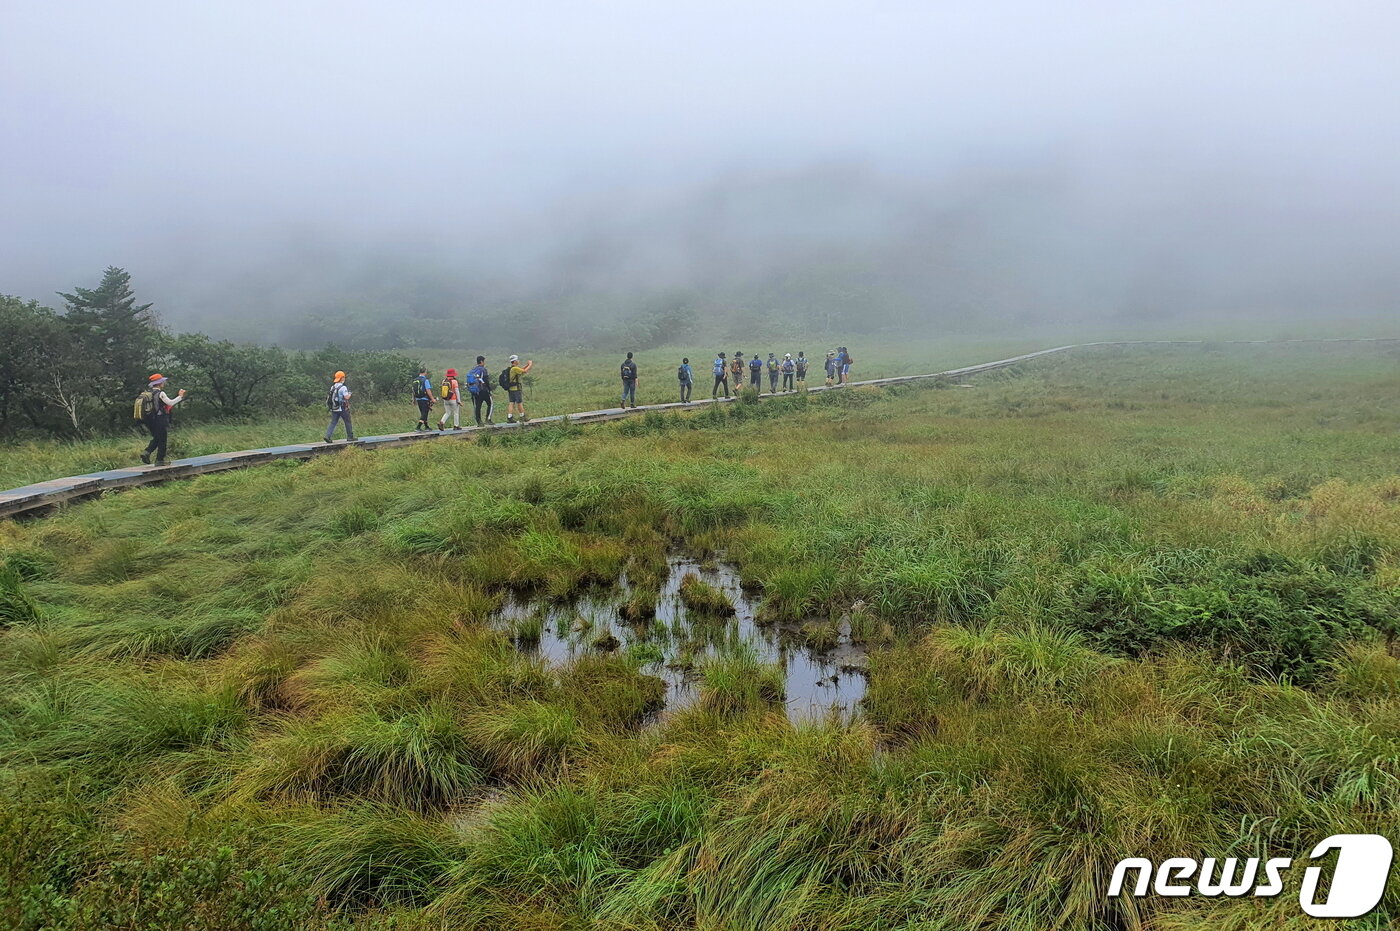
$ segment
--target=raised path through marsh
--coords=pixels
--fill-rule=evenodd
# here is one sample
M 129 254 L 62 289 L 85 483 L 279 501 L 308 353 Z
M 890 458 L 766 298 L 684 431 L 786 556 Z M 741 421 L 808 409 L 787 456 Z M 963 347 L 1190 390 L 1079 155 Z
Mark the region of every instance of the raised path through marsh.
M 612 408 L 535 418 L 523 423 L 501 423 L 483 427 L 470 426 L 451 432 L 411 432 L 361 437 L 352 442 L 317 442 L 229 452 L 174 460 L 165 466 L 136 466 L 50 480 L 0 492 L 0 518 L 43 513 L 66 502 L 107 492 L 286 459 L 306 459 L 339 452 L 349 446 L 373 449 L 471 437 L 483 432 L 525 429 L 559 422 L 590 423 L 615 420 L 652 411 L 691 410 L 711 404 L 731 403 L 737 398 L 699 399 L 686 404 L 677 402 L 629 408 Z M 1008 358 L 929 374 L 910 375 L 853 382 L 843 386 L 816 386 L 805 389 L 810 393 L 848 389 L 853 387 L 895 385 L 942 378 L 962 378 L 1011 366 L 1049 355 L 1090 347 L 1115 346 L 1324 343 L 1365 343 L 1400 342 L 1400 338 L 1338 338 L 1330 339 L 1246 340 L 1156 340 L 1094 342 L 1059 346 Z

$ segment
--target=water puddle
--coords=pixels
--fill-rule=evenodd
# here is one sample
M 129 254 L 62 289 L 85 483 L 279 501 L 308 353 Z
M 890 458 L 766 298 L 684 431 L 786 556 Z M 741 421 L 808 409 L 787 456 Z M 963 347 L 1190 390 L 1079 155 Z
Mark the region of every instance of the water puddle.
M 570 602 L 509 598 L 497 616 L 498 627 L 512 635 L 519 649 L 559 666 L 584 653 L 628 649 L 645 658 L 641 671 L 659 677 L 668 689 L 663 715 L 686 707 L 699 698 L 702 667 L 716 656 L 750 652 L 760 663 L 777 665 L 785 675 L 785 703 L 789 719 L 797 721 L 854 714 L 865 691 L 865 650 L 851 641 L 848 623 L 828 631 L 822 649 L 810 646 L 798 625 L 757 624 L 758 597 L 742 590 L 737 572 L 730 566 L 675 555 L 669 559 L 669 573 L 656 604 L 655 618 L 624 620 L 620 612 L 630 601 L 634 591 L 625 576 L 611 592 L 591 593 Z M 692 574 L 724 594 L 733 608 L 732 616 L 689 609 L 680 595 L 683 580 Z

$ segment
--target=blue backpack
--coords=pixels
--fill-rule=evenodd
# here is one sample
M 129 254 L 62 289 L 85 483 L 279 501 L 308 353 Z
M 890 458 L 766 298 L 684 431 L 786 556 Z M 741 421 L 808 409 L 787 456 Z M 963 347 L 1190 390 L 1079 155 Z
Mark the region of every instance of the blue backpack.
M 761 372 L 763 365 L 763 361 L 756 357 L 749 364 L 751 371 L 756 372 Z
M 718 358 L 715 359 L 713 367 L 713 372 L 716 377 L 720 377 L 724 375 L 726 371 L 726 365 L 725 360 Z

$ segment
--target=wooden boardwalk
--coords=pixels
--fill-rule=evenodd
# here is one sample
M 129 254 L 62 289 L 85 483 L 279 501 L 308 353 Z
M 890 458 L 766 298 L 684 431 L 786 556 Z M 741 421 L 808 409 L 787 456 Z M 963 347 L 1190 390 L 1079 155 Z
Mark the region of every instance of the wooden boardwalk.
M 652 411 L 693 410 L 712 404 L 734 403 L 735 398 L 699 399 L 688 404 L 676 403 L 640 406 L 628 409 L 612 408 L 536 418 L 524 423 L 504 423 L 483 427 L 469 426 L 457 431 L 409 432 L 357 438 L 354 442 L 310 443 L 229 452 L 176 460 L 165 466 L 137 466 L 50 480 L 0 492 L 0 518 L 29 514 L 42 514 L 60 504 L 100 493 L 288 459 L 301 460 L 339 452 L 349 446 L 373 449 L 471 437 L 483 432 L 517 430 L 566 421 L 582 424 L 615 420 Z M 1004 368 L 1034 359 L 1071 350 L 1102 346 L 1189 345 L 1229 343 L 1262 344 L 1295 343 L 1365 343 L 1400 342 L 1400 338 L 1360 338 L 1354 339 L 1254 340 L 1212 341 L 1174 341 L 1160 340 L 1103 342 L 1063 345 L 1005 359 L 934 373 L 852 382 L 844 386 L 816 386 L 806 389 L 810 393 L 873 386 L 904 384 L 934 379 L 958 379 Z

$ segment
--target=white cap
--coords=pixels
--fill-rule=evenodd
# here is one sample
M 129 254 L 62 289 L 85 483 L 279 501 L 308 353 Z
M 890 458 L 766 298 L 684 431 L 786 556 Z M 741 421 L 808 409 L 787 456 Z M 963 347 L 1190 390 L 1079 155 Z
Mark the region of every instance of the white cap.
M 509 358 L 510 363 L 515 363 L 519 361 L 519 355 L 512 354 Z
M 790 359 L 792 358 L 791 353 L 786 353 L 784 358 L 786 359 Z

